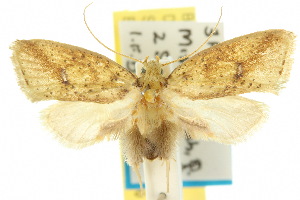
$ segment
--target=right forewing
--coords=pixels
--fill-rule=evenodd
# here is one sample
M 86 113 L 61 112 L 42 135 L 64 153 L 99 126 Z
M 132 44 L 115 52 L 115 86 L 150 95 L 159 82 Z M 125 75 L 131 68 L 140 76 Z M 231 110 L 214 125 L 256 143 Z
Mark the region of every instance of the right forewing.
M 219 98 L 217 97 L 230 96 L 252 92 L 268 92 L 276 94 L 282 88 L 284 83 L 288 80 L 292 61 L 291 57 L 294 47 L 294 34 L 284 30 L 268 30 L 250 34 L 232 39 L 209 48 L 198 53 L 186 61 L 174 70 L 168 79 L 168 83 L 167 87 L 178 94 L 193 100 Z

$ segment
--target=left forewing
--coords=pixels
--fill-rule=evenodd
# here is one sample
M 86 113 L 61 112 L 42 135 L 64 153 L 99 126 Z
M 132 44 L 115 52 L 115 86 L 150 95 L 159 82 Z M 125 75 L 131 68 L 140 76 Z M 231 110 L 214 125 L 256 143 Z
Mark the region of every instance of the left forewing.
M 165 89 L 163 96 L 164 100 L 173 110 L 175 119 L 177 122 L 187 134 L 190 137 L 194 139 L 208 139 L 227 144 L 235 143 L 243 141 L 257 126 L 263 122 L 266 117 L 267 106 L 262 103 L 239 96 L 230 96 L 206 100 L 196 100 L 194 101 L 187 98 L 183 98 Z
M 245 35 L 216 45 L 197 54 L 186 61 L 172 72 L 167 81 L 167 87 L 183 97 L 187 97 L 194 100 L 201 99 L 209 99 L 226 96 L 230 96 L 252 92 L 268 92 L 277 94 L 284 84 L 288 79 L 292 62 L 291 55 L 294 48 L 294 34 L 284 30 L 268 30 Z
M 128 92 L 135 88 L 137 79 L 136 76 L 115 62 L 102 55 L 96 53 L 82 48 L 48 40 L 37 40 L 19 40 L 13 43 L 11 47 L 13 51 L 12 60 L 15 66 L 15 70 L 18 76 L 20 86 L 29 99 L 33 101 L 51 100 L 78 101 L 104 103 L 110 103 L 124 98 Z

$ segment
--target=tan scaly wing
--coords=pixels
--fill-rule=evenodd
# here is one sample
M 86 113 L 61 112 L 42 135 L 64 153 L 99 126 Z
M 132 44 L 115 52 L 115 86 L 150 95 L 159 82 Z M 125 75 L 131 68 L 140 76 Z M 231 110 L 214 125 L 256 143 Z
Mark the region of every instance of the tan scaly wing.
M 290 32 L 283 30 L 269 30 L 258 32 L 235 38 L 219 44 L 200 52 L 192 57 L 176 68 L 168 78 L 167 88 L 183 97 L 187 97 L 194 100 L 201 99 L 209 99 L 252 92 L 268 92 L 276 94 L 282 86 L 288 79 L 292 62 L 290 56 L 293 52 L 294 40 L 295 36 Z
M 292 62 L 290 56 L 293 51 L 295 36 L 290 32 L 283 30 L 267 30 L 269 31 L 258 32 L 236 38 L 216 45 L 197 54 L 186 61 L 180 66 L 176 68 L 172 74 L 168 77 L 167 86 L 163 91 L 161 95 L 164 101 L 172 107 L 177 122 L 189 136 L 195 139 L 209 139 L 224 143 L 235 143 L 244 140 L 246 136 L 254 130 L 266 118 L 266 106 L 262 103 L 234 95 L 252 92 L 268 92 L 276 94 L 284 86 L 282 86 L 288 79 Z
M 118 64 L 102 55 L 89 51 L 85 49 L 57 42 L 45 40 L 18 40 L 12 46 L 13 54 L 12 59 L 16 67 L 15 69 L 19 79 L 19 84 L 29 99 L 33 101 L 49 100 L 78 101 L 105 103 L 110 103 L 118 100 L 122 100 L 130 90 L 136 89 L 137 77 Z

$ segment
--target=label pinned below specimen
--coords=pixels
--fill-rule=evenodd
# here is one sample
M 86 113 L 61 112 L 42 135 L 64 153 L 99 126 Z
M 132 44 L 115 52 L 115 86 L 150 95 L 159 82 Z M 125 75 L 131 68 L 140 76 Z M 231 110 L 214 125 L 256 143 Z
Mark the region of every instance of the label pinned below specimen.
M 120 139 L 121 147 L 127 162 L 136 169 L 144 159 L 162 159 L 167 161 L 172 158 L 178 141 L 186 136 L 193 139 L 208 139 L 219 142 L 229 144 L 242 141 L 265 119 L 266 111 L 264 104 L 237 95 L 252 92 L 267 92 L 277 94 L 288 79 L 292 62 L 291 56 L 294 46 L 294 34 L 284 30 L 267 30 L 246 35 L 218 44 L 210 48 L 195 54 L 179 66 L 166 78 L 162 76 L 161 72 L 164 64 L 160 64 L 158 56 L 155 60 L 150 61 L 146 59 L 142 62 L 144 66 L 143 74 L 139 78 L 115 62 L 102 55 L 78 47 L 47 40 L 18 40 L 12 46 L 13 54 L 12 58 L 18 77 L 20 86 L 29 99 L 34 102 L 45 100 L 61 100 L 44 111 L 42 117 L 46 126 L 50 128 L 63 143 L 73 147 L 82 147 L 90 145 L 105 139 Z

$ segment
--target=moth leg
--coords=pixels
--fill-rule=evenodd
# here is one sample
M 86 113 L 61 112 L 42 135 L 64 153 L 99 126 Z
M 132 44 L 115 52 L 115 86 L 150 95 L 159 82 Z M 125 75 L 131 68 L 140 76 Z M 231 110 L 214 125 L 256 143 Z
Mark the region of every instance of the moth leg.
M 170 183 L 169 185 L 170 181 L 170 160 L 166 160 L 166 172 L 167 186 L 167 193 L 169 193 L 169 187 Z
M 133 170 L 136 174 L 138 178 L 139 184 L 141 191 L 143 190 L 143 184 L 140 172 L 139 171 L 139 165 L 140 167 L 139 163 L 136 163 L 132 165 Z

